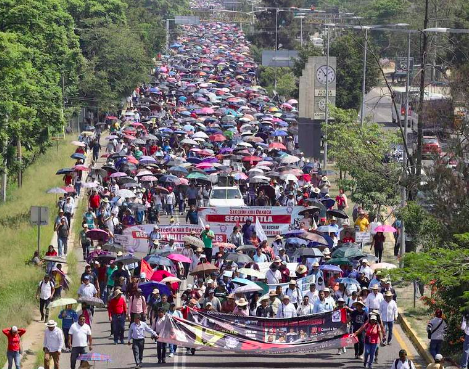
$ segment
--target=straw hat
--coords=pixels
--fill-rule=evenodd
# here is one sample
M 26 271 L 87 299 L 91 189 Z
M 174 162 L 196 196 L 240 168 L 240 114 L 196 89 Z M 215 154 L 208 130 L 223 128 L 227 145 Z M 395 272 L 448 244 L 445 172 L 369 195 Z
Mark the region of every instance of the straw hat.
M 53 320 L 49 320 L 46 324 L 47 327 L 56 327 L 57 325 L 57 323 Z
M 280 235 L 276 235 L 275 238 L 275 240 L 280 240 L 284 238 Z
M 240 306 L 244 306 L 248 305 L 248 300 L 247 302 L 245 298 L 240 298 L 237 302 L 236 300 L 236 305 Z
M 386 297 L 393 297 L 393 293 L 390 291 L 385 291 L 387 292 L 383 295 Z
M 296 285 L 297 284 L 296 280 L 290 280 L 289 283 L 289 285 Z
M 324 255 L 330 255 L 331 253 L 329 249 L 329 248 L 326 247 L 323 252 Z
M 304 265 L 298 265 L 297 270 L 296 268 L 296 273 L 301 274 L 303 274 L 307 272 L 308 270 L 306 266 Z
M 279 295 L 273 290 L 271 291 L 269 291 L 269 297 L 275 296 L 274 297 Z

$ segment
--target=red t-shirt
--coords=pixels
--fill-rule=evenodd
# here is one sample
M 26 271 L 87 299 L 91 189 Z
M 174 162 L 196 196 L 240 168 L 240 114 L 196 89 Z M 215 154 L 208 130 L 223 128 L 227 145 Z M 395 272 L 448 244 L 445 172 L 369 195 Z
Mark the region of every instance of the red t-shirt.
M 99 208 L 100 202 L 100 196 L 97 194 L 90 197 L 89 202 L 90 207 L 95 209 Z
M 16 352 L 20 351 L 20 337 L 24 334 L 25 334 L 26 330 L 24 329 L 19 328 L 17 334 L 13 335 L 11 331 L 11 328 L 7 328 L 2 330 L 3 334 L 7 335 L 8 345 L 7 351 L 16 351 Z
M 127 308 L 125 299 L 122 297 L 118 298 L 113 298 L 108 301 L 108 313 L 110 317 L 114 314 L 127 314 Z
M 48 256 L 55 256 L 59 255 L 56 253 L 58 252 L 54 250 L 52 251 L 47 251 L 45 255 Z

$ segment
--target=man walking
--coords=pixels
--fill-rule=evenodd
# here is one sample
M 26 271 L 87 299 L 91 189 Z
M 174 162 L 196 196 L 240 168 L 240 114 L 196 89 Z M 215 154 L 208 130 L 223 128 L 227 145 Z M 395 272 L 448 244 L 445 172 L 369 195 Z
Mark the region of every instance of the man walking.
M 69 226 L 65 217 L 64 217 L 60 219 L 60 223 L 57 228 L 57 233 L 58 251 L 58 255 L 59 257 L 66 256 L 67 254 L 67 246 L 69 234 Z
M 165 312 L 162 308 L 159 308 L 157 313 L 157 317 L 154 322 L 152 327 L 155 332 L 156 332 L 157 338 L 161 331 L 164 327 L 166 322 L 167 316 Z M 158 341 L 157 344 L 157 352 L 158 364 L 162 363 L 166 363 L 165 359 L 166 355 L 166 343 Z
M 385 335 L 383 340 L 383 344 L 387 344 L 390 345 L 393 337 L 392 333 L 394 321 L 397 320 L 398 314 L 397 304 L 393 299 L 393 295 L 391 291 L 387 291 L 384 296 L 384 300 L 381 303 L 379 308 L 381 319 L 384 325 L 385 331 Z
M 70 358 L 71 362 L 71 369 L 75 369 L 78 356 L 82 354 L 86 353 L 86 348 L 88 345 L 89 350 L 92 351 L 92 338 L 91 329 L 89 325 L 85 323 L 85 319 L 86 319 L 84 315 L 80 315 L 77 323 L 73 323 L 69 331 L 69 346 L 72 347 L 71 356 Z
M 213 240 L 215 237 L 214 232 L 210 230 L 210 225 L 207 224 L 201 234 L 201 238 L 204 244 L 204 254 L 206 255 L 208 264 L 209 263 L 211 263 L 212 257 L 212 246 Z
M 136 365 L 136 369 L 140 368 L 142 363 L 143 357 L 145 338 L 145 331 L 151 334 L 152 338 L 156 338 L 157 334 L 144 322 L 141 321 L 139 313 L 134 316 L 134 322 L 130 326 L 128 334 L 128 346 L 132 345 L 132 349 Z
M 127 305 L 124 297 L 122 297 L 122 292 L 120 289 L 116 289 L 113 296 L 108 303 L 108 312 L 112 330 L 114 337 L 114 344 L 117 345 L 119 340 L 122 344 L 124 342 L 125 320 L 127 315 Z
M 45 327 L 47 327 L 44 336 L 43 346 L 44 356 L 44 369 L 50 369 L 50 361 L 53 360 L 55 369 L 59 369 L 60 357 L 61 351 L 64 347 L 64 337 L 63 333 L 61 329 L 57 327 L 57 323 L 53 320 L 49 320 Z
M 428 337 L 430 340 L 430 344 L 429 351 L 434 359 L 440 352 L 443 340 L 446 333 L 447 324 L 443 318 L 443 314 L 441 309 L 437 309 L 435 312 L 435 317 L 428 322 L 427 329 Z
M 54 295 L 55 289 L 54 283 L 51 281 L 50 277 L 47 273 L 39 284 L 36 295 L 36 298 L 39 299 L 40 305 L 41 321 L 47 321 L 49 317 L 49 305 L 51 301 L 52 296 Z

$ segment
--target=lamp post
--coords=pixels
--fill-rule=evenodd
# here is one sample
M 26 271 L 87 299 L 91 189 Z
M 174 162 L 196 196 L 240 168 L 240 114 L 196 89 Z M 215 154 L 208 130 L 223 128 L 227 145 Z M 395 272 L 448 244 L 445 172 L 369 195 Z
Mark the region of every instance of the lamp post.
M 303 19 L 306 17 L 303 15 L 298 15 L 293 18 L 298 19 L 300 19 L 300 46 L 303 47 Z

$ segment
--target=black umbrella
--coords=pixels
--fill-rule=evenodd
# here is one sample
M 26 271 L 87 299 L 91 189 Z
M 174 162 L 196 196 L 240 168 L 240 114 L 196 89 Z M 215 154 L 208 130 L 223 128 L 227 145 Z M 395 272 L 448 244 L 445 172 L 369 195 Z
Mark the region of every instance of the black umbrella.
M 300 248 L 295 251 L 294 255 L 300 257 L 306 256 L 309 257 L 322 257 L 324 256 L 322 252 L 317 248 Z
M 253 262 L 252 258 L 245 254 L 237 253 L 230 253 L 225 256 L 225 260 L 229 261 L 233 261 L 237 263 L 248 263 Z
M 310 206 L 302 210 L 297 214 L 305 216 L 303 215 L 309 214 L 320 211 L 321 209 L 319 207 L 315 206 Z
M 325 213 L 327 213 L 327 215 L 336 217 L 337 218 L 346 219 L 350 218 L 349 217 L 344 211 L 336 209 L 331 209 L 333 210 L 329 210 Z

